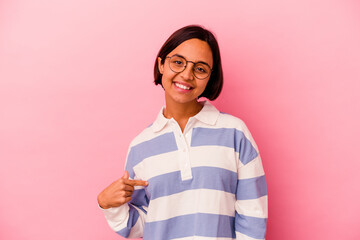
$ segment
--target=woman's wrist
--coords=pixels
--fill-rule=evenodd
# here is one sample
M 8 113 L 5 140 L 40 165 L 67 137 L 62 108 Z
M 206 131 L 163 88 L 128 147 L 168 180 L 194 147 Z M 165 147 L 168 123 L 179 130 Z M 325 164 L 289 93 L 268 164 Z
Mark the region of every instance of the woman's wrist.
M 112 206 L 109 206 L 103 202 L 103 200 L 101 194 L 99 194 L 97 199 L 98 203 L 99 206 L 103 209 L 107 209 L 111 207 Z

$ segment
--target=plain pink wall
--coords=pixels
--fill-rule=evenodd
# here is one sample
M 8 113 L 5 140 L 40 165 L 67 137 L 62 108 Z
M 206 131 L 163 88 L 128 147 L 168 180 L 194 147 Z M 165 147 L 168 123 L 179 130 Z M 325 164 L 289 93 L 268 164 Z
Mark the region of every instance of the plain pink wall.
M 84 1 L 1 0 L 0 6 L 0 240 L 122 239 L 111 231 L 97 205 L 96 196 L 103 188 L 122 175 L 127 148 L 132 138 L 153 121 L 164 102 L 162 89 L 153 85 L 152 70 L 157 52 L 169 35 L 180 27 L 194 23 L 201 24 L 215 32 L 220 45 L 225 75 L 225 85 L 221 97 L 213 103 L 221 110 L 242 118 L 248 125 L 260 149 L 268 181 L 269 203 L 268 240 L 340 239 L 351 240 L 360 239 L 360 186 L 358 145 L 360 133 L 360 5 L 358 1 L 342 0 L 318 0 L 224 1 L 220 3 L 208 1 Z

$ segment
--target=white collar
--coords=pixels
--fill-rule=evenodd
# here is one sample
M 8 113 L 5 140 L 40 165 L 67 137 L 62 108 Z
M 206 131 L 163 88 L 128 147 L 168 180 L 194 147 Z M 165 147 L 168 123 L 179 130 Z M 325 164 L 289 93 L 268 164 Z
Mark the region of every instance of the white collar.
M 204 103 L 203 108 L 194 116 L 193 117 L 202 122 L 209 125 L 215 125 L 216 122 L 220 113 L 212 104 L 207 101 L 202 102 Z M 155 121 L 154 122 L 151 127 L 154 132 L 157 132 L 163 129 L 170 119 L 164 117 L 163 112 L 165 108 L 165 107 L 166 106 L 162 107 Z

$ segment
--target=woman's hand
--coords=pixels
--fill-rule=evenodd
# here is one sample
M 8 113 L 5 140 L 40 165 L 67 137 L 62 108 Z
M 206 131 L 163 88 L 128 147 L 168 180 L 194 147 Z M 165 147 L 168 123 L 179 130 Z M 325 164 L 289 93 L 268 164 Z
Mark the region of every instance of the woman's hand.
M 147 186 L 148 182 L 147 181 L 137 180 L 130 180 L 128 171 L 125 171 L 124 175 L 119 179 L 114 182 L 102 191 L 98 196 L 98 203 L 101 208 L 106 209 L 113 207 L 117 207 L 122 205 L 130 201 L 134 190 L 134 186 Z

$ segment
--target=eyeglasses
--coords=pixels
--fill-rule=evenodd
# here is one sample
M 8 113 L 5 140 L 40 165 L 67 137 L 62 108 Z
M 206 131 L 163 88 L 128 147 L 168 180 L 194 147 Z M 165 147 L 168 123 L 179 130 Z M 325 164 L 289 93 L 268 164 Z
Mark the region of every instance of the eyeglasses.
M 193 68 L 192 69 L 194 76 L 199 79 L 204 79 L 208 77 L 211 74 L 212 70 L 208 64 L 204 62 L 196 62 L 188 61 L 183 57 L 178 55 L 174 55 L 170 57 L 165 57 L 170 59 L 169 64 L 170 69 L 174 72 L 178 73 L 183 72 L 186 68 L 188 62 L 190 62 L 194 64 Z

